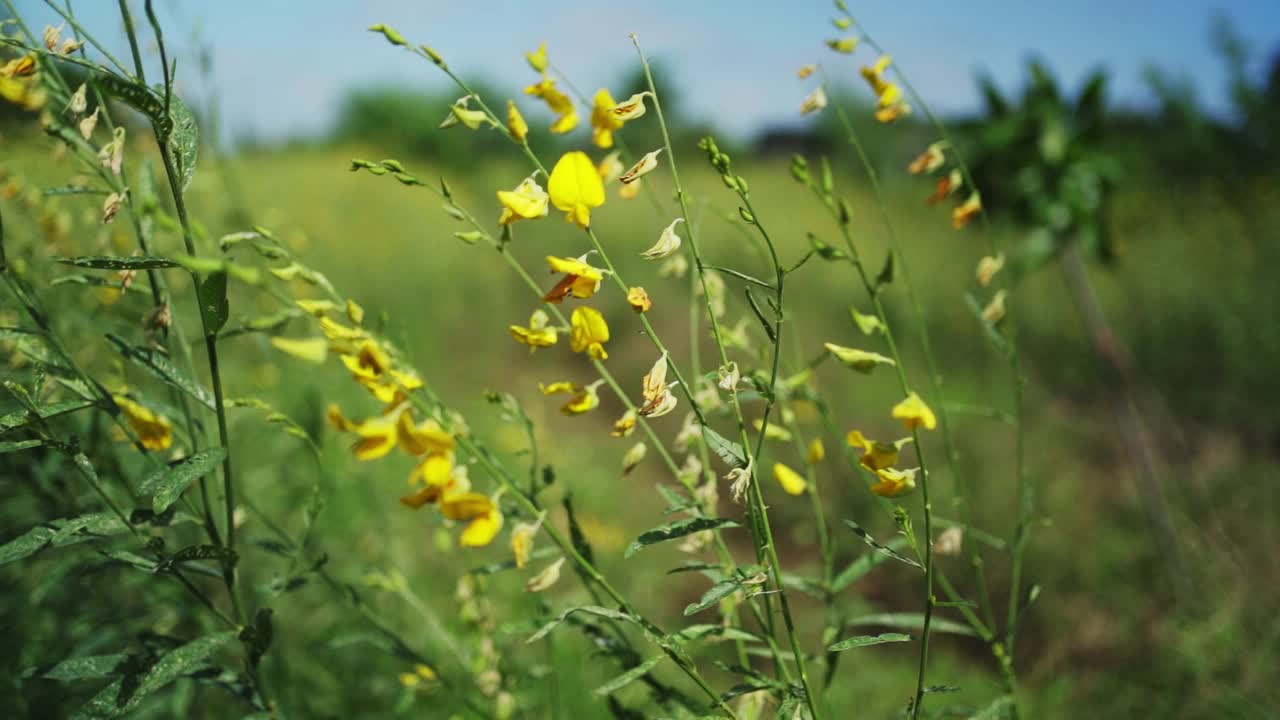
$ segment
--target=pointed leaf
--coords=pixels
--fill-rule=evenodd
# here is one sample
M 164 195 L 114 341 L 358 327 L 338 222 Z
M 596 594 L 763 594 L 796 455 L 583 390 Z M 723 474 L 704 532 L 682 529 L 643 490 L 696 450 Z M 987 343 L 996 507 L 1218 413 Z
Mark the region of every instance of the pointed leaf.
M 863 616 L 851 619 L 847 623 L 850 627 L 872 626 L 895 627 L 905 629 L 923 629 L 923 615 L 919 613 L 882 613 Z M 971 628 L 962 624 L 934 616 L 931 620 L 930 631 L 971 636 L 976 634 Z
M 526 640 L 527 643 L 532 643 L 542 639 L 574 613 L 581 612 L 616 620 L 634 622 L 632 616 L 624 612 L 598 606 L 576 606 L 563 611 L 554 619 L 544 625 Z
M 185 490 L 199 478 L 215 470 L 226 457 L 226 451 L 222 448 L 209 448 L 155 472 L 142 483 L 140 490 L 143 494 L 152 496 L 152 507 L 155 513 L 163 512 L 179 499 Z
M 827 647 L 828 652 L 838 652 L 860 647 L 886 643 L 907 642 L 911 640 L 911 636 L 901 633 L 886 633 L 878 635 L 855 636 L 835 643 Z
M 38 676 L 45 679 L 65 681 L 87 679 L 103 679 L 121 674 L 130 657 L 125 654 L 102 655 L 75 657 L 64 660 L 41 672 L 37 667 L 27 671 L 24 676 Z
M 832 581 L 832 592 L 838 592 L 867 574 L 873 569 L 891 557 L 891 556 L 876 550 L 856 559 Z M 898 536 L 889 541 L 886 545 L 889 549 L 896 551 L 908 545 L 906 537 Z
M 845 519 L 844 522 L 852 531 L 860 537 L 870 546 L 879 552 L 899 561 L 918 568 L 924 569 L 920 563 L 901 554 L 892 548 L 877 541 L 871 536 L 869 532 L 862 528 L 851 520 Z
M 138 677 L 121 678 L 106 686 L 73 716 L 74 720 L 119 717 L 133 711 L 145 697 L 164 687 L 183 675 L 204 665 L 205 660 L 225 644 L 237 636 L 235 631 L 226 631 L 201 638 L 181 646 L 166 654 Z
M 726 597 L 740 589 L 742 584 L 740 579 L 735 578 L 717 583 L 705 592 L 698 602 L 689 604 L 684 610 L 684 615 L 689 616 L 710 608 Z
M 229 316 L 229 305 L 227 295 L 227 287 L 228 275 L 224 269 L 209 274 L 201 281 L 197 292 L 206 334 L 210 336 L 216 335 L 225 324 Z
M 140 346 L 132 346 L 116 335 L 108 333 L 106 337 L 114 345 L 121 354 L 167 384 L 185 393 L 211 410 L 215 410 L 215 402 L 213 396 L 203 385 L 187 375 L 176 367 L 165 354 L 156 349 Z
M 644 676 L 663 660 L 667 659 L 665 655 L 657 655 L 648 659 L 595 689 L 594 694 L 601 696 L 609 695 Z
M 82 268 L 114 271 L 127 270 L 159 269 L 176 267 L 180 264 L 172 259 L 155 256 L 87 256 L 69 257 L 53 256 L 52 260 L 59 263 Z
M 671 522 L 644 532 L 628 546 L 624 553 L 624 557 L 629 557 L 646 546 L 678 538 L 701 531 L 741 527 L 736 521 L 724 518 L 697 517 L 683 519 Z
M 746 453 L 741 445 L 725 438 L 709 426 L 703 425 L 702 432 L 710 448 L 728 465 L 732 468 L 745 468 L 747 464 Z

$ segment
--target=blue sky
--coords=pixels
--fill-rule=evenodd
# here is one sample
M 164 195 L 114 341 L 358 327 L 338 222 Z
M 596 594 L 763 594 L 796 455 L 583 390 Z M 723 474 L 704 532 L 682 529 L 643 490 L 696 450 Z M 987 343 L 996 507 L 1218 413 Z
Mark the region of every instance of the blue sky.
M 269 138 L 320 134 L 331 126 L 339 100 L 346 89 L 376 82 L 437 89 L 447 82 L 435 68 L 365 31 L 367 25 L 384 21 L 412 40 L 433 45 L 459 73 L 517 89 L 534 78 L 521 53 L 547 40 L 553 62 L 584 90 L 615 84 L 636 60 L 626 34 L 637 32 L 648 54 L 676 68 L 690 111 L 733 133 L 748 134 L 766 125 L 797 122 L 796 109 L 810 87 L 794 79 L 797 67 L 820 60 L 831 75 L 855 81 L 857 65 L 874 59 L 865 47 L 852 59 L 827 51 L 821 40 L 839 34 L 826 22 L 833 14 L 828 0 L 804 2 L 699 0 L 564 0 L 475 2 L 424 0 L 157 0 L 170 42 L 177 45 L 183 94 L 204 92 L 195 70 L 193 30 L 214 48 L 214 77 L 224 99 L 226 133 Z M 1070 88 L 1094 67 L 1106 67 L 1112 76 L 1113 99 L 1128 106 L 1151 102 L 1141 71 L 1150 63 L 1193 81 L 1207 107 L 1226 108 L 1225 77 L 1210 40 L 1214 17 L 1225 14 L 1261 58 L 1280 50 L 1280 0 L 1208 2 L 1201 0 L 1076 0 L 1072 2 L 898 0 L 847 1 L 860 22 L 891 54 L 933 106 L 949 114 L 978 108 L 975 74 L 990 73 L 1002 88 L 1018 88 L 1024 77 L 1024 61 L 1034 53 L 1044 59 Z M 129 57 L 112 1 L 79 0 L 76 13 L 124 61 Z M 19 0 L 18 9 L 40 27 L 53 17 L 41 2 Z M 548 119 L 530 104 L 530 120 Z

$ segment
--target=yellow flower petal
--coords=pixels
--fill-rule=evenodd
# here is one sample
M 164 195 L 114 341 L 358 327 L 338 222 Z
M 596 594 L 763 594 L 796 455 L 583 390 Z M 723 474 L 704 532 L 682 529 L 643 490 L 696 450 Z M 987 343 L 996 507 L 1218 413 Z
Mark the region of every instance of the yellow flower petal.
M 878 482 L 870 488 L 873 493 L 882 497 L 892 498 L 908 493 L 915 489 L 915 476 L 919 469 L 906 469 L 884 468 L 876 471 Z
M 545 72 L 548 64 L 547 49 L 546 43 L 544 42 L 539 45 L 536 51 L 525 53 L 525 57 L 528 63 L 533 70 L 540 73 Z
M 811 465 L 819 464 L 825 457 L 825 448 L 821 438 L 816 437 L 807 445 L 806 456 L 806 462 Z
M 298 339 L 281 337 L 272 337 L 271 342 L 273 347 L 295 358 L 314 364 L 323 364 L 327 356 L 329 344 L 328 340 L 322 337 L 318 337 Z
M 385 456 L 397 445 L 398 439 L 397 425 L 399 419 L 394 415 L 373 417 L 355 425 L 351 430 L 360 437 L 351 450 L 357 459 L 364 461 L 373 460 Z
M 553 327 L 547 327 L 549 319 L 545 311 L 539 308 L 531 315 L 528 327 L 511 325 L 508 330 L 517 341 L 529 346 L 531 352 L 540 347 L 548 347 L 555 344 L 558 338 L 557 329 Z
M 789 467 L 781 463 L 775 463 L 773 467 L 773 475 L 775 480 L 780 484 L 784 491 L 791 495 L 796 496 L 803 494 L 807 487 L 806 479 L 798 473 Z
M 839 53 L 846 54 L 852 54 L 856 48 L 858 41 L 858 37 L 851 36 L 840 39 L 830 39 L 826 40 L 826 45 L 831 49 Z
M 961 205 L 955 208 L 952 214 L 952 223 L 954 229 L 961 229 L 968 225 L 970 221 L 982 211 L 982 207 L 980 195 L 975 192 L 970 194 L 969 198 Z
M 627 298 L 628 303 L 636 313 L 643 313 L 648 311 L 652 306 L 652 302 L 643 287 L 632 287 L 628 289 Z
M 602 205 L 605 200 L 604 187 L 599 174 L 587 155 L 579 151 L 571 151 L 562 156 L 553 169 L 549 179 L 548 186 L 551 201 L 556 208 L 566 212 L 566 220 L 577 224 L 584 229 L 590 224 L 590 209 Z
M 146 449 L 152 451 L 167 450 L 172 444 L 172 425 L 166 417 L 156 414 L 146 407 L 122 395 L 113 395 L 112 399 L 124 415 L 129 428 L 137 435 L 139 443 Z
M 512 191 L 497 191 L 497 198 L 504 208 L 499 220 L 500 224 L 510 224 L 521 219 L 535 219 L 545 216 L 548 212 L 548 193 L 530 176 L 524 180 Z
M 441 453 L 451 451 L 455 443 L 453 438 L 435 419 L 428 419 L 418 424 L 414 423 L 411 413 L 407 410 L 400 413 L 397 428 L 399 443 L 402 449 L 410 455 L 422 455 L 430 452 Z
M 897 404 L 892 410 L 892 417 L 901 420 L 909 431 L 919 427 L 923 427 L 928 430 L 936 429 L 937 421 L 933 412 L 921 398 L 913 391 L 908 397 Z
M 624 172 L 625 168 L 619 159 L 620 151 L 613 151 L 606 155 L 597 166 L 597 170 L 603 182 L 607 184 L 616 180 Z
M 601 360 L 608 358 L 602 344 L 609 340 L 610 335 L 608 326 L 600 312 L 590 307 L 580 306 L 575 308 L 571 316 L 571 326 L 570 347 L 575 352 L 586 352 L 593 358 Z
M 652 95 L 647 91 L 634 94 L 626 100 L 615 105 L 611 112 L 614 118 L 619 121 L 624 122 L 636 119 L 644 115 L 646 111 L 644 101 L 644 97 Z
M 507 115 L 507 127 L 509 135 L 517 142 L 524 142 L 527 137 L 529 128 L 527 123 L 513 100 L 508 100 Z
M 813 74 L 817 69 L 817 64 L 806 64 L 797 70 L 797 78 L 802 80 L 807 78 Z
M 986 256 L 981 259 L 976 269 L 975 274 L 977 283 L 982 287 L 987 287 L 993 278 L 1003 267 L 1005 263 L 1005 257 L 1002 252 L 994 256 Z
M 527 592 L 541 592 L 553 586 L 559 579 L 561 570 L 566 558 L 562 556 L 547 566 L 535 576 L 528 581 L 525 588 Z

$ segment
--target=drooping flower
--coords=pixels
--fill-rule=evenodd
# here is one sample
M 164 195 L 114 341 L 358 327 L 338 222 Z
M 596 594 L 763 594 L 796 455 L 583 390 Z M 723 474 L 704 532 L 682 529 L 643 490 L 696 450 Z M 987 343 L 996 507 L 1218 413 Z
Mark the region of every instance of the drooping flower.
M 590 121 L 593 130 L 592 141 L 597 147 L 607 149 L 613 147 L 613 132 L 623 127 L 623 121 L 616 118 L 613 111 L 617 105 L 606 88 L 600 88 L 593 99 L 593 107 Z
M 529 128 L 526 121 L 513 100 L 508 100 L 507 113 L 507 127 L 510 137 L 518 143 L 522 143 L 526 140 Z
M 775 463 L 773 466 L 773 477 L 781 486 L 785 492 L 791 495 L 796 496 L 803 494 L 807 487 L 807 483 L 804 477 L 789 467 L 782 463 Z
M 647 293 L 643 287 L 632 287 L 628 289 L 627 298 L 628 303 L 636 313 L 643 313 L 648 311 L 652 306 L 652 302 Z
M 878 121 L 888 123 L 910 113 L 910 107 L 903 98 L 901 88 L 895 83 L 885 80 L 884 75 L 892 61 L 889 55 L 881 55 L 871 67 L 861 67 L 861 74 L 871 87 L 878 100 L 875 116 Z
M 634 94 L 624 101 L 615 105 L 611 112 L 615 119 L 625 122 L 633 120 L 643 116 L 647 110 L 643 100 L 647 96 L 652 96 L 651 92 L 646 91 Z
M 987 287 L 993 278 L 1003 267 L 1005 263 L 1005 257 L 1002 251 L 995 256 L 984 256 L 978 263 L 975 273 L 977 283 L 982 287 Z
M 591 411 L 599 405 L 598 388 L 604 381 L 599 380 L 587 386 L 579 386 L 574 383 L 566 381 L 555 382 L 547 385 L 539 384 L 540 391 L 546 396 L 557 394 L 569 394 L 574 396 L 561 407 L 561 412 L 567 415 L 578 415 Z
M 868 374 L 878 365 L 896 366 L 896 362 L 892 359 L 878 353 L 840 346 L 832 343 L 824 343 L 826 349 L 842 363 L 860 373 Z
M 998 324 L 1004 317 L 1006 313 L 1006 290 L 1002 289 L 997 291 L 990 301 L 983 309 L 981 314 L 984 320 L 993 325 Z
M 590 210 L 603 204 L 605 200 L 604 188 L 598 171 L 587 155 L 580 151 L 572 151 L 563 155 L 553 168 L 548 184 L 551 202 L 556 208 L 566 212 L 566 220 L 572 222 L 585 229 L 590 225 Z
M 662 232 L 657 242 L 650 248 L 641 254 L 645 259 L 654 260 L 665 258 L 678 250 L 681 245 L 682 240 L 676 233 L 676 224 L 683 222 L 683 218 L 675 218 Z
M 980 195 L 976 192 L 972 192 L 963 204 L 953 209 L 952 216 L 952 224 L 954 229 L 961 229 L 968 225 L 970 221 L 982 211 L 982 207 Z
M 927 149 L 919 155 L 909 164 L 908 169 L 911 174 L 931 174 L 944 164 L 945 160 L 944 151 L 947 145 L 945 141 L 939 141 L 929 145 Z
M 559 304 L 570 295 L 584 299 L 593 296 L 598 289 L 606 271 L 589 265 L 586 261 L 587 254 L 575 259 L 547 255 L 547 261 L 552 273 L 563 273 L 564 277 L 543 297 L 543 301 Z
M 806 463 L 813 465 L 820 463 L 825 457 L 825 447 L 820 437 L 815 437 L 809 443 L 806 450 Z
M 484 494 L 469 492 L 445 495 L 440 502 L 440 510 L 442 515 L 449 519 L 468 523 L 459 536 L 459 545 L 465 547 L 482 547 L 488 545 L 503 527 L 504 517 L 495 500 Z
M 823 110 L 828 106 L 828 98 L 822 86 L 819 86 L 803 99 L 800 110 L 801 115 L 806 115 Z
M 631 473 L 645 457 L 647 453 L 647 445 L 643 442 L 638 442 L 629 449 L 622 459 L 623 475 L 625 476 Z
M 148 408 L 123 395 L 115 394 L 111 398 L 124 415 L 127 424 L 137 437 L 139 442 L 147 451 L 166 451 L 172 444 L 172 425 L 166 417 L 153 412 Z
M 741 373 L 738 365 L 735 361 L 731 361 L 725 365 L 717 368 L 717 385 L 719 388 L 729 392 L 735 392 L 741 380 Z
M 618 179 L 625 169 L 619 158 L 621 152 L 616 150 L 607 154 L 596 167 L 603 183 L 608 184 Z
M 549 318 L 546 312 L 539 308 L 532 313 L 527 327 L 516 325 L 509 326 L 509 330 L 515 340 L 530 347 L 530 352 L 534 352 L 538 347 L 550 347 L 557 342 L 558 335 L 556 327 L 548 327 Z
M 656 169 L 658 163 L 657 158 L 664 148 L 660 148 L 644 155 L 639 161 L 618 178 L 624 184 L 631 184 Z
M 460 98 L 450 106 L 450 113 L 440 125 L 439 128 L 446 129 L 461 124 L 472 130 L 478 129 L 483 125 L 495 126 L 494 121 L 482 110 L 471 109 L 469 105 L 472 95 L 467 95 Z
M 536 51 L 526 52 L 525 57 L 528 63 L 533 70 L 540 73 L 545 73 L 548 65 L 547 44 L 544 42 L 539 45 Z
M 963 185 L 963 177 L 961 173 L 958 169 L 954 169 L 945 176 L 938 179 L 935 185 L 935 190 L 925 201 L 930 205 L 935 205 L 941 202 L 959 190 Z
M 615 421 L 611 433 L 612 437 L 623 438 L 630 436 L 634 431 L 637 421 L 637 412 L 633 409 L 628 409 L 619 419 Z
M 535 538 L 546 516 L 546 512 L 544 511 L 537 516 L 534 522 L 530 523 L 523 522 L 515 525 L 510 536 L 511 547 L 517 568 L 523 569 L 527 563 L 532 551 Z
M 888 468 L 883 468 L 876 471 L 878 482 L 871 486 L 871 491 L 878 496 L 889 498 L 898 497 L 915 489 L 915 477 L 919 468 L 904 469 Z
M 570 98 L 557 88 L 554 81 L 544 75 L 539 83 L 524 88 L 525 94 L 540 98 L 557 117 L 550 127 L 550 131 L 554 134 L 563 134 L 572 131 L 578 125 L 578 116 Z
M 678 402 L 666 381 L 666 376 L 668 368 L 668 355 L 664 352 L 642 379 L 642 394 L 643 402 L 639 410 L 639 414 L 644 417 L 660 417 L 672 411 Z
M 604 360 L 609 356 L 602 345 L 609 340 L 610 335 L 608 326 L 602 314 L 596 309 L 585 306 L 576 307 L 571 316 L 571 326 L 570 347 L 575 352 L 585 352 L 591 357 L 598 360 Z
M 846 441 L 852 447 L 862 449 L 863 453 L 859 461 L 861 465 L 869 470 L 874 471 L 889 467 L 897 463 L 901 448 L 912 441 L 910 437 L 900 439 L 891 443 L 873 440 L 865 436 L 858 430 L 852 430 L 847 434 Z
M 532 578 L 526 582 L 525 588 L 526 592 L 541 592 L 551 587 L 559 580 L 561 569 L 565 561 L 565 556 L 561 557 L 549 564 L 545 568 Z
M 907 397 L 892 408 L 892 417 L 902 421 L 909 431 L 921 427 L 927 430 L 932 430 L 936 428 L 937 422 L 936 417 L 932 411 L 918 394 L 911 392 Z
M 753 480 L 753 459 L 750 459 L 745 468 L 733 468 L 725 475 L 725 479 L 731 482 L 730 488 L 732 497 L 735 503 L 741 503 L 746 496 Z

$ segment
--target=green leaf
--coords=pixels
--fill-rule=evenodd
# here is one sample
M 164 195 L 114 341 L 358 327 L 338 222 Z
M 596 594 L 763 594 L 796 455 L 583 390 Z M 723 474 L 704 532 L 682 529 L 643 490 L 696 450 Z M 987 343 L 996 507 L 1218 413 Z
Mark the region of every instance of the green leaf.
M 117 271 L 122 270 L 160 269 L 178 267 L 179 263 L 172 259 L 154 256 L 90 256 L 68 257 L 54 256 L 52 260 L 59 263 L 82 268 Z
M 895 258 L 893 252 L 889 251 L 886 256 L 884 263 L 877 275 L 874 283 L 877 290 L 882 287 L 891 283 L 894 277 L 895 271 Z
M 29 669 L 24 673 L 24 677 L 38 676 L 45 679 L 65 681 L 88 679 L 102 679 L 122 674 L 124 665 L 130 660 L 130 656 L 123 654 L 110 654 L 108 655 L 85 656 L 70 658 L 57 663 L 43 672 L 36 668 Z
M 874 539 L 869 532 L 862 528 L 851 520 L 845 519 L 844 522 L 852 531 L 860 537 L 870 546 L 877 551 L 884 554 L 889 557 L 921 569 L 924 569 L 920 563 L 901 554 L 889 546 L 882 544 Z
M 684 610 L 684 615 L 689 616 L 707 609 L 715 605 L 722 599 L 732 594 L 742 587 L 742 581 L 738 578 L 732 578 L 715 584 L 703 594 L 698 602 L 689 604 Z
M 142 483 L 140 490 L 143 494 L 152 496 L 152 507 L 155 513 L 162 513 L 178 500 L 186 489 L 199 478 L 215 470 L 226 459 L 226 451 L 222 448 L 208 448 L 155 472 Z
M 563 611 L 554 619 L 544 625 L 526 640 L 527 643 L 533 643 L 542 639 L 574 613 L 581 612 L 616 620 L 634 622 L 632 616 L 624 612 L 603 607 L 587 605 L 569 608 Z
M 0 547 L 0 565 L 28 557 L 49 545 L 56 531 L 51 528 L 40 526 L 30 530 Z
M 740 526 L 735 520 L 720 518 L 697 517 L 683 519 L 671 522 L 644 532 L 628 546 L 624 553 L 624 557 L 630 557 L 645 546 L 663 542 L 706 530 L 713 530 L 723 528 L 735 528 Z
M 229 316 L 229 304 L 227 296 L 227 284 L 228 274 L 224 269 L 209 274 L 200 282 L 197 294 L 200 304 L 201 313 L 204 323 L 205 333 L 209 336 L 214 336 L 225 324 Z
M 162 573 L 171 571 L 178 565 L 193 561 L 210 559 L 217 560 L 225 567 L 233 567 L 238 560 L 238 554 L 233 550 L 224 546 L 205 544 L 199 544 L 186 547 L 181 549 L 156 566 L 155 572 Z
M 870 626 L 878 626 L 922 630 L 924 617 L 919 613 L 883 613 L 857 617 L 846 622 L 850 627 Z M 972 636 L 976 634 L 971 628 L 966 625 L 936 617 L 933 617 L 930 625 L 931 631 L 961 635 Z
M 108 333 L 106 338 L 114 344 L 119 352 L 125 357 L 146 370 L 165 383 L 185 393 L 211 410 L 215 410 L 215 402 L 211 393 L 201 384 L 181 371 L 169 360 L 168 356 L 156 349 L 139 346 L 132 346 L 116 335 Z
M 741 445 L 725 438 L 709 426 L 703 424 L 702 431 L 710 448 L 728 465 L 732 468 L 745 468 L 748 463 L 745 451 Z
M 572 493 L 567 492 L 562 501 L 568 521 L 571 541 L 574 548 L 589 563 L 594 564 L 594 551 L 579 525 L 572 503 Z
M 696 624 L 689 626 L 670 636 L 679 642 L 702 639 L 708 637 L 727 640 L 741 640 L 745 642 L 762 642 L 761 638 L 751 633 L 739 629 L 718 624 Z
M 910 642 L 911 636 L 900 633 L 886 633 L 878 635 L 868 635 L 851 637 L 828 646 L 827 650 L 831 652 L 838 652 L 856 648 L 887 643 Z
M 594 690 L 595 695 L 603 696 L 611 694 L 644 676 L 668 656 L 662 655 L 656 655 L 612 679 Z
M 45 420 L 61 415 L 71 413 L 94 406 L 95 402 L 84 400 L 70 400 L 52 404 L 38 409 L 38 415 L 40 419 Z M 29 425 L 34 419 L 27 410 L 19 410 L 0 416 L 0 434 Z
M 858 558 L 836 576 L 832 583 L 832 592 L 838 592 L 867 574 L 873 569 L 891 557 L 891 556 L 876 550 Z M 890 549 L 896 551 L 908 545 L 907 538 L 898 536 L 889 541 L 886 546 Z
M 185 192 L 189 187 L 195 173 L 198 154 L 198 128 L 194 114 L 176 94 L 171 94 L 169 112 L 172 131 L 168 138 L 168 143 L 177 167 L 181 190 Z
M 0 442 L 0 454 L 4 454 L 44 446 L 44 441 L 37 439 L 32 440 Z
M 109 718 L 120 717 L 135 710 L 144 698 L 167 685 L 183 675 L 202 666 L 207 658 L 229 641 L 236 637 L 236 631 L 226 631 L 201 638 L 181 646 L 166 654 L 139 676 L 130 676 L 116 680 L 104 688 L 73 715 L 73 719 Z

